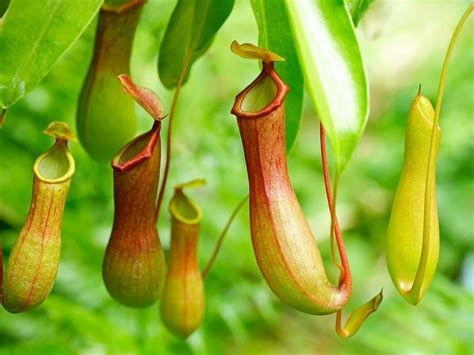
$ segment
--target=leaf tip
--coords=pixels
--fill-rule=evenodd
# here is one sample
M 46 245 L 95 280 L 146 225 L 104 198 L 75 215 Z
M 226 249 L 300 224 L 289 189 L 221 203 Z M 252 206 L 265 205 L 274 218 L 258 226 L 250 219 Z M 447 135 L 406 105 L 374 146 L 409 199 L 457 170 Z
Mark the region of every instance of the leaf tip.
M 378 294 L 373 298 L 373 307 L 375 312 L 379 307 L 382 302 L 384 297 L 383 294 L 383 289 L 384 291 L 383 287 Z

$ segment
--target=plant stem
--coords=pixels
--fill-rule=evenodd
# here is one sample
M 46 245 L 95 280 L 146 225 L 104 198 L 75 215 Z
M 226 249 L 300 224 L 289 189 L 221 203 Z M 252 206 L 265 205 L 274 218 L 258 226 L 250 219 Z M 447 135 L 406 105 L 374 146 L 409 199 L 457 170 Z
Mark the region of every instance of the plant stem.
M 338 260 L 337 259 L 335 252 L 335 243 L 334 222 L 332 216 L 336 214 L 336 207 L 337 195 L 339 183 L 339 179 L 340 175 L 337 173 L 334 183 L 333 194 L 333 210 L 331 214 L 330 238 L 331 246 L 331 256 L 332 260 L 336 267 L 340 270 L 342 270 L 342 266 Z
M 0 241 L 0 304 L 3 304 L 3 252 L 1 240 Z
M 423 241 L 420 261 L 412 287 L 409 292 L 419 294 L 423 283 L 423 279 L 426 271 L 427 261 L 430 243 L 429 237 L 431 220 L 430 219 L 431 189 L 436 173 L 436 167 L 435 146 L 436 142 L 435 138 L 437 128 L 439 124 L 439 120 L 446 79 L 449 62 L 457 39 L 462 28 L 471 13 L 474 9 L 474 3 L 472 3 L 465 12 L 458 24 L 451 38 L 445 57 L 442 69 L 438 90 L 435 112 L 432 131 L 426 179 L 424 203 Z
M 335 215 L 336 207 L 337 195 L 339 183 L 339 179 L 340 175 L 337 173 L 334 183 L 333 194 L 333 208 L 330 212 L 331 217 L 330 232 L 331 257 L 334 264 L 342 273 L 343 268 L 339 261 L 337 260 L 335 248 L 334 220 L 331 216 Z M 323 142 L 321 148 L 321 154 L 327 165 L 327 158 L 325 142 Z M 324 178 L 329 179 L 329 173 L 327 173 L 328 176 Z M 321 133 L 324 135 L 324 131 Z M 324 137 L 319 138 L 324 139 Z
M 2 128 L 6 115 L 7 110 L 6 109 L 2 109 L 1 111 L 0 109 L 0 128 Z
M 338 261 L 335 254 L 334 241 L 334 237 L 340 232 L 337 219 L 335 212 L 336 199 L 339 181 L 339 175 L 337 175 L 335 180 L 334 187 L 334 200 L 332 200 L 331 195 L 330 179 L 328 169 L 327 157 L 325 139 L 325 134 L 323 125 L 320 122 L 320 137 L 321 153 L 325 186 L 328 203 L 330 209 L 331 221 L 330 235 L 331 239 L 331 255 L 333 262 L 340 271 L 340 276 L 339 283 L 341 285 L 345 271 L 343 267 Z M 342 334 L 338 332 L 342 329 L 341 323 L 342 313 L 342 308 L 336 312 L 336 331 L 340 334 Z M 350 278 L 350 270 L 348 270 L 349 276 Z
M 324 179 L 327 198 L 331 216 L 331 249 L 333 261 L 340 270 L 339 287 L 345 284 L 347 287 L 352 288 L 352 282 L 350 270 L 345 248 L 336 213 L 335 214 L 336 197 L 338 189 L 340 175 L 336 174 L 334 190 L 334 200 L 331 196 L 331 188 L 328 168 L 325 139 L 324 126 L 320 122 L 320 135 L 321 151 Z M 383 298 L 382 291 L 368 302 L 359 307 L 351 314 L 346 322 L 345 326 L 342 326 L 342 315 L 343 307 L 336 311 L 336 333 L 343 338 L 348 338 L 355 334 L 369 315 L 377 310 Z M 342 265 L 337 262 L 334 250 L 333 241 L 333 230 L 336 240 Z
M 324 180 L 327 199 L 336 240 L 342 265 L 339 265 L 335 260 L 335 255 L 333 255 L 335 264 L 340 270 L 339 286 L 345 282 L 349 284 L 352 284 L 350 269 L 346 252 L 336 213 L 335 212 L 335 204 L 331 195 L 331 186 L 328 168 L 325 138 L 324 126 L 320 122 L 320 140 L 322 161 Z M 338 183 L 339 179 L 337 176 L 336 183 Z M 336 193 L 337 189 L 335 189 Z
M 170 110 L 168 127 L 167 132 L 166 160 L 165 165 L 163 179 L 161 183 L 159 194 L 155 211 L 155 223 L 158 221 L 160 209 L 162 204 L 163 199 L 168 177 L 170 164 L 172 155 L 171 156 L 172 136 L 172 125 L 175 112 L 180 92 L 182 86 L 192 58 L 193 51 L 190 50 L 185 60 L 184 65 L 176 86 L 175 92 Z
M 215 249 L 205 269 L 202 273 L 202 276 L 204 280 L 213 265 L 218 254 L 220 250 L 225 237 L 233 221 L 240 209 L 248 199 L 250 195 L 246 195 L 239 203 L 234 209 L 231 214 L 225 226 L 220 235 Z

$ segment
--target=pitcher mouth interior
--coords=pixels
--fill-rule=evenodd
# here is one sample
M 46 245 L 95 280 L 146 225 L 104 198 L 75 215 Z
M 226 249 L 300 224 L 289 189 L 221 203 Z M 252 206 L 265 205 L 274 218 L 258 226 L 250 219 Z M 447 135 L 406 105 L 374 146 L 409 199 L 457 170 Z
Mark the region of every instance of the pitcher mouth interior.
M 258 118 L 269 114 L 274 111 L 282 105 L 289 90 L 289 88 L 282 80 L 275 71 L 273 62 L 268 63 L 264 63 L 262 71 L 258 77 L 246 88 L 237 96 L 233 108 L 231 112 L 238 117 L 247 118 Z
M 34 165 L 33 169 L 36 176 L 42 181 L 50 183 L 58 183 L 71 178 L 75 171 L 75 163 L 73 158 L 67 147 L 67 141 L 63 140 L 59 140 L 46 152 L 40 156 L 39 156 Z
M 122 172 L 127 171 L 138 165 L 152 156 L 156 144 L 158 143 L 161 126 L 160 121 L 155 121 L 153 128 L 149 131 L 137 137 L 123 147 L 112 160 L 112 169 Z
M 202 213 L 200 209 L 189 197 L 184 194 L 182 190 L 176 190 L 175 194 L 172 199 L 169 206 L 169 210 L 172 216 L 180 221 L 180 222 L 191 225 L 194 224 L 198 224 L 202 218 Z

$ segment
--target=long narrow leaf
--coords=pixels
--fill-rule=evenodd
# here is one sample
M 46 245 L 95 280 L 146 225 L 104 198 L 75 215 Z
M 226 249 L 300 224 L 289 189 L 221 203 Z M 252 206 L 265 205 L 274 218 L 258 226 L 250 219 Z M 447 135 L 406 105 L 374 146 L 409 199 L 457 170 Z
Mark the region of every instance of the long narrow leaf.
M 343 0 L 287 0 L 286 4 L 291 22 L 291 29 L 298 49 L 299 59 L 305 75 L 305 80 L 311 99 L 328 134 L 335 153 L 338 174 L 344 169 L 351 157 L 363 131 L 367 120 L 369 107 L 368 102 L 368 85 L 359 47 L 352 22 Z
M 291 34 L 289 21 L 284 3 L 280 1 L 264 0 L 251 0 L 252 6 L 257 21 L 259 33 L 259 46 L 270 50 L 280 55 L 286 59 L 286 62 L 276 64 L 278 73 L 290 88 L 290 90 L 285 101 L 286 115 L 286 127 L 287 151 L 290 151 L 296 139 L 301 120 L 303 100 L 304 96 L 304 81 L 302 72 L 299 64 L 295 45 Z
M 27 1 L 21 0 L 11 0 L 8 9 L 0 23 L 0 108 L 6 109 L 35 87 L 48 72 L 65 51 L 70 47 L 85 29 L 101 5 L 102 0 L 31 0 Z
M 214 36 L 230 14 L 235 0 L 179 0 L 176 6 L 169 22 L 160 48 L 158 68 L 160 78 L 164 85 L 169 88 L 175 88 L 184 70 L 184 83 L 189 75 L 191 64 L 208 49 L 212 42 Z

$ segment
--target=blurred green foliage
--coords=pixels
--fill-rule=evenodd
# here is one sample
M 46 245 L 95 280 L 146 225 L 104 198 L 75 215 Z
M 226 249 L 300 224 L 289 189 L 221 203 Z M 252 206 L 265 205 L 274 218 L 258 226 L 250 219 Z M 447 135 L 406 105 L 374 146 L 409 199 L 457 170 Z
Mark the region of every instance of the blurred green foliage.
M 113 213 L 111 167 L 92 161 L 78 144 L 70 144 L 77 163 L 77 172 L 72 182 L 63 225 L 63 245 L 60 269 L 53 293 L 43 305 L 33 312 L 15 315 L 0 310 L 0 354 L 24 354 L 119 353 L 202 354 L 427 353 L 469 354 L 473 352 L 474 316 L 473 278 L 474 198 L 473 174 L 474 54 L 472 38 L 474 21 L 469 21 L 456 49 L 448 77 L 443 111 L 441 117 L 442 138 L 438 166 L 438 201 L 441 231 L 440 265 L 433 285 L 419 306 L 408 305 L 396 292 L 385 269 L 384 240 L 392 201 L 402 165 L 405 121 L 408 109 L 420 83 L 426 96 L 434 101 L 445 48 L 457 21 L 467 5 L 467 1 L 425 2 L 375 2 L 361 22 L 358 32 L 371 83 L 371 114 L 365 135 L 342 178 L 338 208 L 354 279 L 354 294 L 348 307 L 353 309 L 383 287 L 386 297 L 380 308 L 351 340 L 341 340 L 334 332 L 334 316 L 315 317 L 298 312 L 280 303 L 265 284 L 256 264 L 250 241 L 247 208 L 239 214 L 206 281 L 206 311 L 204 325 L 186 342 L 177 341 L 161 324 L 157 305 L 145 310 L 128 309 L 114 302 L 104 288 L 101 273 L 102 259 L 112 223 Z M 208 179 L 207 187 L 191 192 L 204 214 L 199 245 L 200 263 L 203 268 L 213 250 L 219 233 L 233 208 L 247 192 L 247 181 L 241 144 L 235 119 L 229 112 L 236 94 L 258 74 L 256 63 L 236 58 L 228 49 L 232 39 L 256 43 L 258 33 L 248 1 L 238 0 L 229 19 L 222 28 L 209 51 L 194 65 L 189 81 L 183 89 L 175 120 L 173 158 L 169 186 L 198 177 Z M 78 95 L 85 76 L 93 45 L 94 23 L 40 85 L 11 110 L 0 133 L 0 234 L 6 259 L 26 215 L 30 200 L 33 162 L 52 142 L 40 132 L 51 120 L 64 120 L 73 125 Z M 307 102 L 303 126 L 289 162 L 290 177 L 320 246 L 330 274 L 337 280 L 336 269 L 330 265 L 328 236 L 329 218 L 325 201 L 318 141 L 318 124 L 312 107 Z M 137 35 L 132 63 L 132 75 L 138 84 L 153 88 L 169 106 L 173 94 L 159 83 L 156 66 L 159 43 L 174 4 L 157 0 L 147 4 Z M 164 208 L 159 223 L 160 236 L 166 249 L 169 245 L 170 219 Z M 141 132 L 149 127 L 150 119 L 137 107 Z M 165 198 L 168 202 L 173 189 L 169 187 Z

